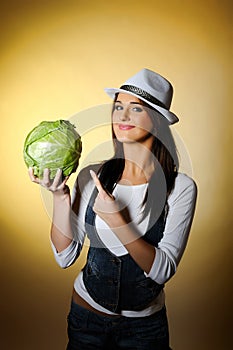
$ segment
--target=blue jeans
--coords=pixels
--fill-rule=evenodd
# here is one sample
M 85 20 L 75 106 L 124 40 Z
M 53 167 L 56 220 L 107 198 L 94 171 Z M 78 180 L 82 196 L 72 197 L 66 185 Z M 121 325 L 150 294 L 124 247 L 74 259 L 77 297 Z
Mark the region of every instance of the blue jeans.
M 171 350 L 169 346 L 169 338 L 168 325 L 165 307 L 159 311 L 150 316 L 144 317 L 126 317 L 122 316 L 110 317 L 94 313 L 78 305 L 72 301 L 70 312 L 68 316 L 68 333 L 69 341 L 66 350 L 87 350 L 91 349 L 112 350 L 120 349 L 137 350 Z

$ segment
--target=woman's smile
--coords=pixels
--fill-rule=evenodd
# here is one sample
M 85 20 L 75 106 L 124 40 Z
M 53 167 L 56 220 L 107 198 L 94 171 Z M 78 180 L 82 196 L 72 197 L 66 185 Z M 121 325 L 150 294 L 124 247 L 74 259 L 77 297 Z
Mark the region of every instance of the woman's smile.
M 126 130 L 124 131 L 130 130 L 136 127 L 134 125 L 124 124 L 118 124 L 119 129 L 122 130 Z

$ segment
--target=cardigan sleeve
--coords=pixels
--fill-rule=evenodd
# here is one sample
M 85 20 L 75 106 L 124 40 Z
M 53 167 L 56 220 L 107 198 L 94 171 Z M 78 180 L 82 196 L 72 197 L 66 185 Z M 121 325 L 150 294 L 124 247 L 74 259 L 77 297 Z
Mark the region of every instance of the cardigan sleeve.
M 73 240 L 67 248 L 60 252 L 57 252 L 57 251 L 54 245 L 51 240 L 51 245 L 54 256 L 57 263 L 60 267 L 65 269 L 66 268 L 73 264 L 80 254 L 80 252 L 82 248 L 82 244 L 78 242 Z
M 184 174 L 179 173 L 176 179 L 174 188 L 168 199 L 168 203 L 169 209 L 166 221 L 163 237 L 156 248 L 155 257 L 153 264 L 149 273 L 145 275 L 160 284 L 162 284 L 166 282 L 175 274 L 177 267 L 184 252 L 188 239 L 195 210 L 197 191 L 197 187 L 193 179 Z

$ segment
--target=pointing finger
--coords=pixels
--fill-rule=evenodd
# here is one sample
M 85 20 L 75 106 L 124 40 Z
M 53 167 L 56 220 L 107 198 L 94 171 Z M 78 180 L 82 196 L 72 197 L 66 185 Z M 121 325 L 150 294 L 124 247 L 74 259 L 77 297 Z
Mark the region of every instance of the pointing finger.
M 107 193 L 105 192 L 99 179 L 95 172 L 92 170 L 90 170 L 90 173 L 93 180 L 98 191 L 101 196 L 102 197 L 104 198 L 105 197 Z
M 103 187 L 98 177 L 94 171 L 90 170 L 90 173 L 97 189 L 99 193 L 99 197 L 104 200 L 111 200 L 109 201 L 115 200 L 114 196 L 109 192 L 108 191 L 107 189 L 103 188 Z

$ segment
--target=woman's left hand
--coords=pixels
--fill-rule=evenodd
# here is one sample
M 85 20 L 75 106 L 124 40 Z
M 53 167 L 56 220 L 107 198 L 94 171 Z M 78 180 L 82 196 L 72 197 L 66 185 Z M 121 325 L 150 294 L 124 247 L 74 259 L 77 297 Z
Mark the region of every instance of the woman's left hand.
M 117 202 L 113 196 L 105 191 L 98 177 L 95 172 L 91 170 L 90 173 L 93 180 L 98 191 L 98 195 L 97 196 L 93 207 L 93 211 L 112 228 L 116 228 L 126 224 L 127 223 L 119 207 Z

